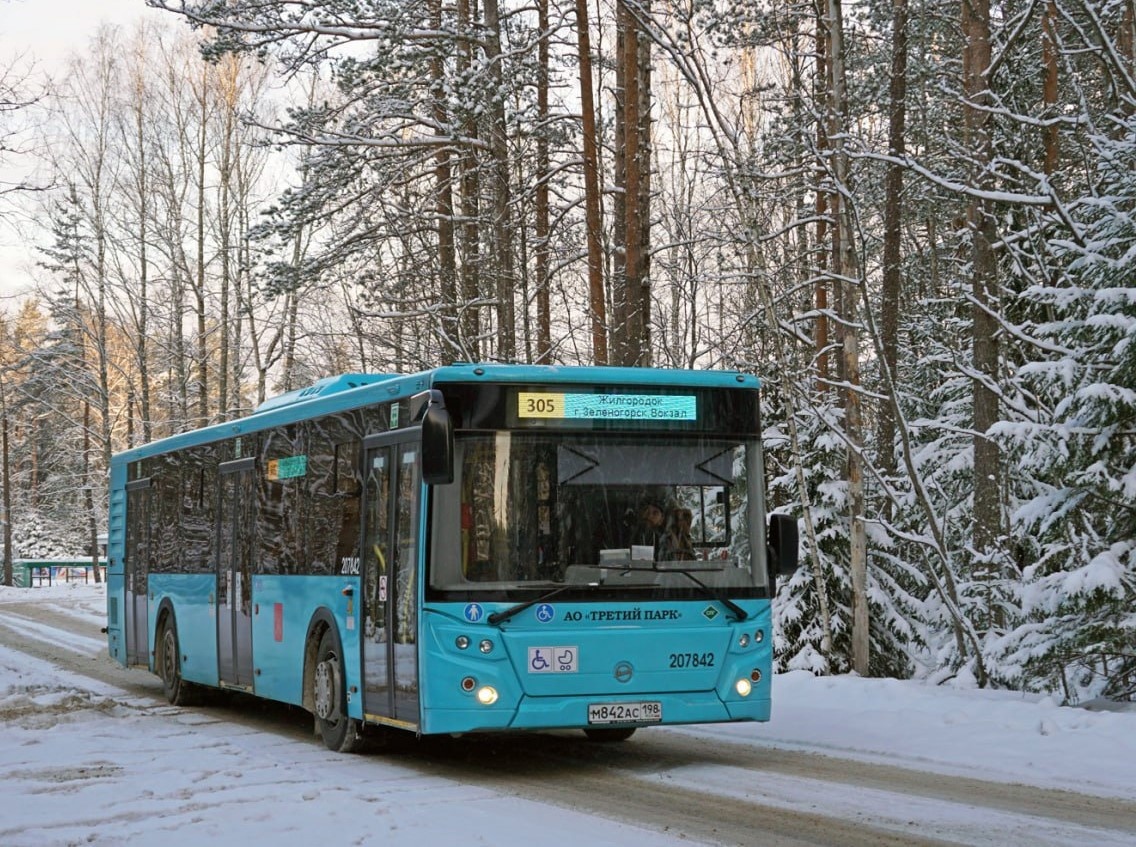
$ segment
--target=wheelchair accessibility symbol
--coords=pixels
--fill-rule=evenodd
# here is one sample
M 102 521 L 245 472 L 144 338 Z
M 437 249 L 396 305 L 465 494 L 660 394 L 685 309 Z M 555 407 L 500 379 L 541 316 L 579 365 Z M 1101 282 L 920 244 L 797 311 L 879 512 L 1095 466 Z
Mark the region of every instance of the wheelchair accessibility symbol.
M 552 646 L 548 647 L 528 647 L 528 672 L 533 673 L 576 673 L 578 669 L 578 648 L 574 646 Z
M 555 616 L 555 609 L 551 604 L 543 603 L 537 606 L 535 613 L 537 620 L 542 623 L 547 623 L 552 621 Z

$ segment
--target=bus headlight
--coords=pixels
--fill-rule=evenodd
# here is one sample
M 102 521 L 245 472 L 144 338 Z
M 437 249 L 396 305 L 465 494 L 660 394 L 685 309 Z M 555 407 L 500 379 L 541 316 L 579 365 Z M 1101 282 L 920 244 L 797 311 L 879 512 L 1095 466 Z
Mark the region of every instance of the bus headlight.
M 743 697 L 748 697 L 752 690 L 752 684 L 747 678 L 739 678 L 735 684 L 735 689 L 738 694 Z
M 488 654 L 492 652 L 494 648 L 494 644 L 492 640 L 488 639 L 483 639 L 479 644 L 479 649 L 482 654 Z
M 498 692 L 492 686 L 483 686 L 478 690 L 476 695 L 479 703 L 486 706 L 494 704 L 498 699 Z

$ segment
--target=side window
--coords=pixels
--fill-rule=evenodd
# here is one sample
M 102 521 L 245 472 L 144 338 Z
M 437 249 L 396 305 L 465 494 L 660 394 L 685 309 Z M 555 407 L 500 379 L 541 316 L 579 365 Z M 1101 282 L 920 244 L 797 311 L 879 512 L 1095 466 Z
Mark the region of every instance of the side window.
M 308 468 L 308 486 L 311 498 L 310 520 L 307 532 L 310 552 L 308 567 L 312 573 L 340 573 L 355 574 L 359 572 L 358 555 L 361 489 L 359 462 L 360 439 L 358 414 L 344 413 L 312 421 Z
M 461 506 L 461 530 L 462 536 L 461 553 L 463 577 L 472 581 L 494 580 L 503 578 L 497 571 L 491 553 L 492 540 L 495 526 L 493 518 L 494 468 L 493 442 L 487 439 L 468 441 L 465 446 L 461 480 L 462 489 Z
M 396 594 L 399 605 L 396 621 L 395 642 L 404 644 L 415 642 L 417 625 L 417 586 L 416 579 L 418 559 L 418 503 L 420 487 L 420 468 L 417 448 L 401 444 L 397 449 L 399 461 L 396 528 L 398 537 L 397 574 Z
M 174 453 L 155 457 L 152 477 L 153 487 L 152 559 L 152 569 L 156 572 L 169 573 L 181 571 L 180 519 L 181 515 L 180 504 L 181 472 L 184 463 L 181 454 Z
M 138 472 L 132 472 L 133 484 L 128 484 L 127 495 L 128 504 L 126 525 L 125 552 L 128 584 L 127 590 L 136 594 L 144 594 L 147 589 L 147 577 L 151 563 L 152 497 L 153 493 L 150 486 L 150 481 L 143 476 L 143 467 L 140 463 L 134 466 Z
M 290 425 L 266 431 L 262 442 L 257 485 L 258 542 L 257 571 L 263 573 L 293 574 L 306 572 L 309 552 L 307 527 L 309 518 L 307 428 L 302 425 Z
M 391 567 L 390 556 L 390 519 L 391 473 L 389 458 L 389 447 L 368 451 L 364 480 L 367 513 L 366 518 L 367 533 L 363 545 L 364 581 L 366 596 L 367 619 L 365 623 L 365 637 L 376 643 L 386 641 L 387 604 L 390 590 Z
M 182 553 L 182 570 L 186 572 L 199 573 L 212 570 L 212 551 L 216 512 L 216 467 L 215 448 L 210 446 L 195 449 L 186 453 L 181 475 L 180 518 L 180 542 Z
M 357 425 L 361 436 L 376 434 L 386 431 L 390 426 L 391 404 L 380 406 L 374 406 L 368 407 L 355 413 L 359 418 Z
M 360 442 L 353 442 L 337 445 L 335 458 L 336 468 L 336 484 L 335 497 L 339 505 L 338 530 L 335 534 L 336 542 L 336 560 L 339 564 L 341 573 L 358 572 L 359 562 L 359 539 L 360 535 L 362 480 L 360 474 Z
M 409 426 L 413 423 L 410 418 L 410 398 L 404 398 L 396 403 L 392 403 L 389 408 L 389 428 L 392 430 L 405 428 Z

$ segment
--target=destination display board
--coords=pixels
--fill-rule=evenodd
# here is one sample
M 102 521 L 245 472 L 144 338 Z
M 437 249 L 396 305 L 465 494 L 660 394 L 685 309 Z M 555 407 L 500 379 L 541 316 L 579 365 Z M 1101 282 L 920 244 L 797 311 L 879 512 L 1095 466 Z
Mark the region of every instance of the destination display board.
M 628 420 L 647 421 L 697 421 L 697 397 L 693 394 L 587 393 L 544 391 L 519 391 L 517 395 L 517 416 L 519 420 L 578 421 Z
M 442 385 L 446 405 L 458 430 L 597 431 L 657 433 L 672 432 L 727 434 L 748 436 L 760 431 L 759 393 L 756 387 L 739 390 L 732 387 L 634 384 L 630 385 L 531 384 L 517 385 L 452 383 Z

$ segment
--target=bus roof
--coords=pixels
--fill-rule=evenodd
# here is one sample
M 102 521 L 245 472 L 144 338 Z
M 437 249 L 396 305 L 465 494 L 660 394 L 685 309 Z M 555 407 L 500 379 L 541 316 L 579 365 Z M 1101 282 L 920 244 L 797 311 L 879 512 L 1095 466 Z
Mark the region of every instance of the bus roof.
M 689 370 L 603 366 L 580 366 L 460 363 L 414 374 L 377 374 L 353 373 L 323 378 L 310 386 L 267 399 L 251 415 L 174 435 L 117 454 L 111 459 L 114 465 L 299 421 L 321 415 L 412 396 L 433 386 L 449 383 L 536 383 L 545 384 L 671 386 L 758 389 L 761 383 L 756 376 L 735 371 Z

